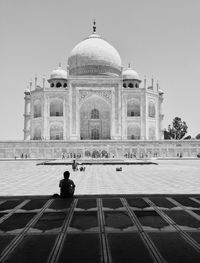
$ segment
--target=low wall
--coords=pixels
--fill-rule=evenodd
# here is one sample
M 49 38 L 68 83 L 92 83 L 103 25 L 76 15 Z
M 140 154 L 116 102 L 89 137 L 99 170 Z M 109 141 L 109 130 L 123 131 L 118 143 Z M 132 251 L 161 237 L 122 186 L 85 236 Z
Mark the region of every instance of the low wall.
M 163 158 L 178 157 L 197 157 L 198 154 L 200 154 L 200 140 L 185 140 L 181 141 L 175 140 L 149 141 L 139 141 L 134 140 L 128 141 L 113 141 L 109 140 L 101 141 L 96 141 L 78 141 L 77 142 L 71 141 L 0 141 L 0 158 L 39 158 L 43 159 L 52 158 L 69 158 L 82 157 L 95 158 L 99 157 L 120 158 L 132 158 L 159 157 Z

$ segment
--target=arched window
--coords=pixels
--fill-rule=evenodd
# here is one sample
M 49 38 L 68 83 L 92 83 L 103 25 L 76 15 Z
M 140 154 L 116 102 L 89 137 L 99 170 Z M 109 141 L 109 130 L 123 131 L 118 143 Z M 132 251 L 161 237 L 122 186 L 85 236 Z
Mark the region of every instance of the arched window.
M 99 151 L 95 150 L 92 152 L 92 158 L 100 158 L 100 154 Z
M 42 127 L 38 126 L 34 128 L 33 136 L 33 140 L 41 140 L 41 128 Z
M 67 83 L 64 83 L 63 87 L 66 88 L 67 87 Z
M 135 88 L 138 88 L 139 86 L 137 82 L 135 85 Z
M 151 102 L 153 101 L 149 102 L 148 109 L 149 117 L 155 118 L 155 112 L 156 114 L 155 107 L 155 106 L 153 102 Z
M 97 109 L 93 109 L 91 112 L 91 119 L 99 119 L 99 111 Z
M 128 101 L 127 106 L 127 116 L 130 117 L 140 116 L 140 105 L 139 101 L 134 99 L 135 100 L 132 100 Z
M 156 127 L 153 126 L 149 127 L 149 140 L 155 140 L 155 128 Z
M 129 83 L 128 86 L 129 88 L 133 88 L 133 84 L 131 83 Z
M 61 87 L 63 85 L 59 82 L 57 82 L 56 85 L 57 88 Z
M 139 140 L 140 138 L 140 127 L 137 125 L 130 125 L 128 126 L 127 135 L 127 139 L 130 140 Z
M 33 109 L 34 113 L 34 118 L 41 117 L 41 104 L 40 100 L 36 100 L 35 102 L 34 100 L 34 104 L 33 108 L 35 109 Z
M 51 102 L 50 105 L 50 116 L 63 116 L 63 102 L 60 100 L 55 100 Z
M 51 87 L 54 87 L 54 83 L 51 83 Z
M 63 140 L 63 129 L 62 125 L 57 124 L 53 124 L 52 126 L 51 124 L 50 131 L 50 140 Z
M 126 88 L 127 87 L 125 82 L 124 84 L 123 82 L 123 87 Z
M 85 153 L 85 157 L 90 157 L 91 155 L 90 151 L 86 150 Z

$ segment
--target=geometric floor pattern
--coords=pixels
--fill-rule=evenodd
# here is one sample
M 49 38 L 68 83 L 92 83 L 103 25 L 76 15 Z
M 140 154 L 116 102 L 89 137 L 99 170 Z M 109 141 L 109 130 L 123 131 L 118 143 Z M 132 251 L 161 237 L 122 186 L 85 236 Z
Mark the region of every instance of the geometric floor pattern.
M 64 262 L 77 263 L 81 262 L 90 263 L 103 262 L 107 263 L 156 262 L 171 262 L 176 263 L 185 262 L 200 262 L 200 195 L 147 195 L 85 196 L 80 196 L 76 195 L 73 199 L 53 199 L 46 196 L 36 197 L 25 196 L 21 197 L 0 197 L 0 262 L 18 262 L 23 263 L 42 262 Z

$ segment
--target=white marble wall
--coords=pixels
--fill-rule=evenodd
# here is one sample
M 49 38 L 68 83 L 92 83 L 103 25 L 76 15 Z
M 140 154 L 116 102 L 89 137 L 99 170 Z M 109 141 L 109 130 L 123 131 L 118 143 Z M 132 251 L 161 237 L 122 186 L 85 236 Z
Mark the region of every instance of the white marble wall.
M 89 139 L 89 132 L 85 130 L 89 128 L 89 112 L 91 109 L 90 105 L 98 106 L 102 116 L 105 116 L 101 119 L 101 139 L 122 140 L 127 140 L 130 127 L 139 127 L 140 131 L 140 139 L 145 140 L 152 139 L 157 140 L 162 138 L 162 106 L 163 96 L 160 95 L 158 91 L 146 89 L 147 88 L 123 88 L 122 79 L 118 77 L 105 77 L 76 77 L 76 78 L 70 77 L 68 80 L 68 84 L 67 88 L 42 88 L 33 90 L 29 96 L 25 95 L 24 135 L 25 140 L 34 138 L 34 130 L 39 127 L 41 128 L 41 140 L 50 140 L 50 127 L 57 124 L 63 127 L 63 139 L 76 141 L 81 140 L 81 136 Z M 140 116 L 127 116 L 127 108 L 128 100 L 136 99 L 140 104 Z M 60 100 L 63 104 L 63 116 L 50 117 L 50 103 L 55 100 Z M 155 119 L 148 116 L 148 105 L 150 101 L 154 103 L 156 111 Z M 34 119 L 34 102 L 39 101 L 41 105 L 41 116 Z M 84 124 L 80 113 L 83 108 L 87 115 L 88 125 Z M 152 136 L 152 130 L 155 129 L 155 136 Z M 81 132 L 88 135 L 82 136 Z M 28 113 L 30 107 L 30 116 Z M 151 130 L 151 136 L 149 133 Z

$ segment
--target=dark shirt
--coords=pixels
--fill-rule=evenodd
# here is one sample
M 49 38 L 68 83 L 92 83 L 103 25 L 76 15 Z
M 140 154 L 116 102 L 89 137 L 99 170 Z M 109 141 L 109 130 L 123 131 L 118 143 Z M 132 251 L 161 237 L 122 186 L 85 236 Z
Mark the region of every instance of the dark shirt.
M 60 193 L 61 197 L 69 197 L 73 196 L 75 187 L 75 185 L 73 181 L 69 179 L 64 179 L 60 180 L 59 186 L 60 188 Z

